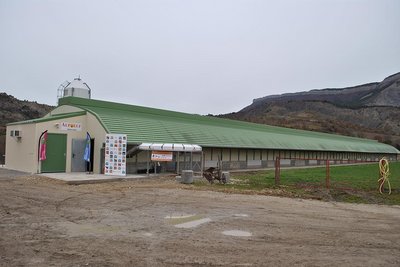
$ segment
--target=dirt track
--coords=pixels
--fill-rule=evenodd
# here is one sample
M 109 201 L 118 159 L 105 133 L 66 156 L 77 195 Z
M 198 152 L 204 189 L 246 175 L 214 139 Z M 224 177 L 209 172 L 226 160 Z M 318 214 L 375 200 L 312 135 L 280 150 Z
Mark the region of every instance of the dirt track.
M 45 178 L 31 177 L 8 177 L 1 175 L 0 180 L 0 266 L 294 266 L 400 266 L 400 207 L 369 205 L 357 205 L 263 196 L 238 195 L 204 191 L 185 190 L 170 180 L 121 182 L 105 184 L 71 186 Z M 194 215 L 193 219 L 210 219 L 196 228 L 177 228 L 185 219 L 168 219 L 167 216 Z M 221 233 L 227 230 L 241 230 L 253 234 L 248 237 L 226 236 Z

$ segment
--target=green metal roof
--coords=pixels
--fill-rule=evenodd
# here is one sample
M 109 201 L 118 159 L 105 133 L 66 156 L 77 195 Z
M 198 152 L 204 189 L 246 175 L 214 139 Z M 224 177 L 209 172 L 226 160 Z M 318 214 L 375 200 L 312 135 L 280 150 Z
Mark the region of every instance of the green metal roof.
M 16 122 L 12 123 L 8 123 L 7 125 L 15 125 L 26 124 L 37 123 L 55 120 L 73 117 L 79 116 L 86 115 L 87 112 L 85 111 L 80 111 L 76 112 L 73 112 L 69 113 L 52 115 L 36 119 L 34 119 L 23 121 Z
M 144 142 L 157 143 L 180 143 L 197 144 L 204 147 L 239 148 L 275 149 L 301 150 L 324 151 L 366 152 L 375 153 L 400 153 L 396 148 L 373 140 L 349 137 L 337 135 L 278 127 L 204 116 L 144 107 L 96 100 L 72 97 L 66 97 L 59 100 L 59 106 L 66 105 L 78 107 L 95 115 L 108 133 L 119 133 L 128 135 L 128 142 L 139 144 Z

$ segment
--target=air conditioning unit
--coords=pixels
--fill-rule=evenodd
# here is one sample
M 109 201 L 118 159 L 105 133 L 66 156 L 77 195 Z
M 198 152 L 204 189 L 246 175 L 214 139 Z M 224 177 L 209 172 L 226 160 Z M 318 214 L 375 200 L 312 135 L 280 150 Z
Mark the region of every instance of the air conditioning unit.
M 11 130 L 10 132 L 10 136 L 13 137 L 21 138 L 22 136 L 22 132 L 19 130 Z

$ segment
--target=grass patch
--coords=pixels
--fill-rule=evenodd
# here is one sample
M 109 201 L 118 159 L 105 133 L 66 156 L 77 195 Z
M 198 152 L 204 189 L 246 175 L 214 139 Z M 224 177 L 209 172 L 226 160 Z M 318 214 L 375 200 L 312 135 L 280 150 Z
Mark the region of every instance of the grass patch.
M 331 166 L 330 171 L 330 189 L 325 188 L 326 167 L 322 167 L 295 169 L 281 169 L 281 185 L 276 187 L 274 176 L 275 174 L 274 170 L 257 171 L 252 171 L 240 173 L 231 173 L 231 183 L 226 185 L 216 183 L 211 185 L 205 180 L 195 182 L 195 187 L 200 187 L 209 190 L 214 190 L 226 192 L 263 194 L 318 199 L 330 201 L 339 201 L 353 203 L 370 203 L 396 205 L 400 205 L 400 162 L 392 162 L 390 165 L 390 174 L 389 178 L 392 186 L 392 195 L 378 193 L 379 168 L 377 163 L 371 164 L 344 166 Z M 387 192 L 387 183 L 385 187 Z

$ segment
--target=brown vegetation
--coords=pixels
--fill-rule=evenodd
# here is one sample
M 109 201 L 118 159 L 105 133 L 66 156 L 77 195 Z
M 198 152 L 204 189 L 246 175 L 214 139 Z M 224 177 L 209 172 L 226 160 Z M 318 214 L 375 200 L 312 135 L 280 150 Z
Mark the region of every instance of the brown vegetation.
M 0 93 L 0 135 L 5 135 L 6 125 L 8 123 L 38 118 L 42 117 L 52 110 L 55 107 L 44 104 L 38 104 L 37 102 L 33 102 L 25 100 L 20 100 L 6 93 Z

